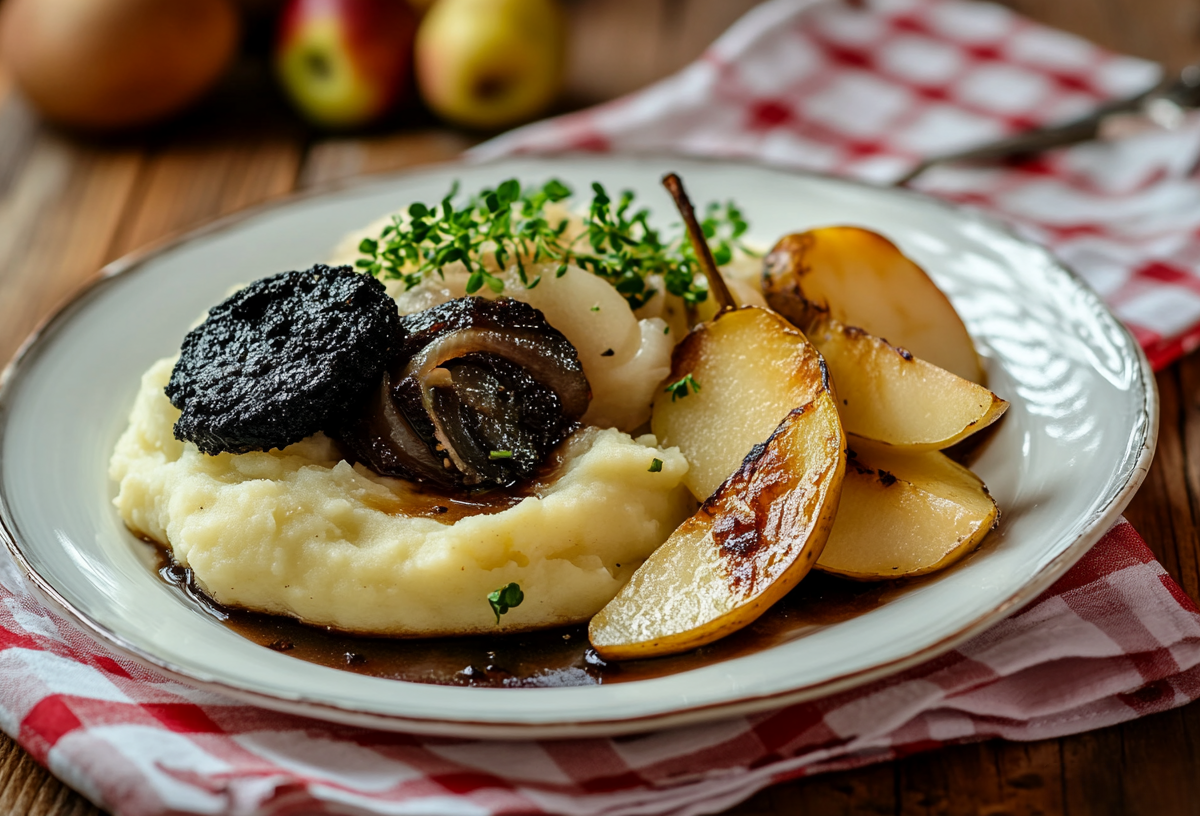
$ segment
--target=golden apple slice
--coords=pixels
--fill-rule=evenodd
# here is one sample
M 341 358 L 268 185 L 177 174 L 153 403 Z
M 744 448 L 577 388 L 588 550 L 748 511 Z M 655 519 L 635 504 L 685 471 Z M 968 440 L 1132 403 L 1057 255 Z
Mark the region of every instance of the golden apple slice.
M 821 357 L 800 331 L 776 313 L 756 306 L 721 312 L 713 320 L 697 327 L 674 349 L 668 382 L 677 385 L 656 395 L 650 426 L 662 446 L 678 446 L 691 465 L 684 482 L 699 501 L 706 500 L 736 468 L 749 451 L 767 437 L 791 411 L 828 390 L 828 378 Z
M 607 661 L 670 655 L 709 643 L 750 624 L 799 582 L 819 556 L 834 520 L 845 467 L 845 442 L 832 395 L 823 389 L 810 404 L 790 411 L 765 443 L 755 446 L 733 475 L 639 568 L 618 595 L 591 620 L 588 634 L 593 647 Z
M 1009 404 L 985 388 L 916 357 L 910 352 L 857 328 L 846 326 L 821 311 L 803 329 L 808 339 L 824 357 L 836 389 L 843 426 L 848 434 L 915 452 L 944 449 L 997 421 Z
M 844 226 L 822 228 L 782 237 L 765 259 L 763 289 L 769 306 L 802 326 L 807 303 L 828 311 L 838 322 L 859 327 L 961 377 L 982 384 L 985 376 L 970 336 L 948 299 L 919 266 L 902 254 L 897 247 L 881 235 L 865 229 Z
M 851 438 L 849 445 L 854 454 L 848 461 L 837 518 L 816 569 L 856 580 L 871 581 L 923 575 L 947 567 L 977 547 L 998 520 L 998 510 L 982 481 L 970 471 L 939 452 L 914 454 L 905 453 Z

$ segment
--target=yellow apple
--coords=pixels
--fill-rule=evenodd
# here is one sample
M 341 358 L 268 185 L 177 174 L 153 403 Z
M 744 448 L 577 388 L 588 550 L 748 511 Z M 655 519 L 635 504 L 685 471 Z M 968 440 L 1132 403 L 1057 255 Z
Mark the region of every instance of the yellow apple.
M 912 454 L 850 438 L 849 446 L 855 455 L 848 460 L 837 518 L 815 569 L 856 580 L 871 581 L 922 575 L 947 567 L 977 547 L 999 519 L 997 506 L 977 476 L 939 452 Z
M 1009 404 L 987 389 L 936 366 L 860 329 L 843 325 L 824 312 L 816 312 L 802 330 L 825 359 L 837 393 L 839 410 L 846 433 L 911 451 L 942 450 L 991 425 L 1003 415 Z
M 809 305 L 828 311 L 836 321 L 861 328 L 971 382 L 984 383 L 984 373 L 970 336 L 949 300 L 918 265 L 904 255 L 894 244 L 875 232 L 855 227 L 828 227 L 782 237 L 763 261 L 763 288 L 769 306 L 802 326 L 804 312 Z
M 775 312 L 753 306 L 719 313 L 713 320 L 697 327 L 675 348 L 668 382 L 676 384 L 671 390 L 659 390 L 652 409 L 651 428 L 663 446 L 678 446 L 690 464 L 684 482 L 698 500 L 704 501 L 738 466 L 754 445 L 761 444 L 791 410 L 808 403 L 830 387 L 823 360 L 802 333 Z
M 554 100 L 561 83 L 566 25 L 555 0 L 438 0 L 423 18 L 416 38 L 416 72 L 419 89 L 426 104 L 441 117 L 456 124 L 483 129 L 498 129 L 525 121 L 539 114 Z
M 834 521 L 845 467 L 845 441 L 831 394 L 823 389 L 806 405 L 790 412 L 765 442 L 753 448 L 732 476 L 640 567 L 613 600 L 591 620 L 588 634 L 593 647 L 604 659 L 617 660 L 656 657 L 692 649 L 733 633 L 754 621 L 800 581 L 819 557 Z

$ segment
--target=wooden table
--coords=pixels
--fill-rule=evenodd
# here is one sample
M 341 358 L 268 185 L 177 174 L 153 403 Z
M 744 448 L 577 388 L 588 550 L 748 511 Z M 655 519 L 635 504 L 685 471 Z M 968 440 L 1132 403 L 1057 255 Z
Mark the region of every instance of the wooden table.
M 101 143 L 79 141 L 40 124 L 0 74 L 0 360 L 9 358 L 22 338 L 70 292 L 109 261 L 148 242 L 263 200 L 350 175 L 394 169 L 453 157 L 476 138 L 443 129 L 426 116 L 358 138 L 332 138 L 310 132 L 289 115 L 272 91 L 260 59 L 250 58 L 212 99 L 180 120 L 149 133 Z M 1200 813 L 1200 702 L 1180 709 L 1068 738 L 1031 743 L 989 742 L 943 749 L 899 761 L 775 786 L 730 811 L 735 814 L 851 813 L 858 814 L 1171 814 Z M 575 0 L 568 5 L 575 35 L 566 104 L 584 104 L 631 90 L 688 62 L 754 0 Z M 1158 374 L 1162 411 L 1158 454 L 1148 479 L 1126 513 L 1166 568 L 1193 599 L 1200 600 L 1200 358 L 1194 355 Z M 1200 57 L 1200 5 L 1193 0 L 1010 0 L 1018 11 L 1117 49 L 1179 66 Z M 0 735 L 0 814 L 96 814 L 102 812 L 49 775 L 12 741 Z M 274 0 L 243 0 L 260 9 Z M 266 36 L 250 37 L 261 53 Z

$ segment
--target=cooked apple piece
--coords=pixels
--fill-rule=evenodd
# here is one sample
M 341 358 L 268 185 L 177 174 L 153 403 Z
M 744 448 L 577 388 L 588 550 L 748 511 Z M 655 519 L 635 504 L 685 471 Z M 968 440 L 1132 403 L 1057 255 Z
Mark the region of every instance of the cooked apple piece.
M 817 229 L 783 237 L 763 260 L 763 290 L 770 307 L 802 326 L 807 304 L 829 311 L 832 317 L 843 324 L 857 326 L 971 382 L 984 383 L 984 373 L 969 334 L 948 299 L 919 266 L 882 235 L 861 228 L 841 226 Z
M 837 517 L 825 548 L 815 568 L 854 580 L 871 581 L 922 575 L 947 567 L 978 546 L 997 521 L 998 509 L 981 480 L 969 470 L 937 452 L 913 454 L 879 446 L 851 437 L 848 444 L 854 455 L 849 458 Z
M 792 409 L 808 403 L 828 389 L 828 378 L 819 354 L 800 331 L 776 313 L 756 306 L 721 312 L 713 320 L 697 327 L 674 349 L 668 387 L 656 396 L 650 426 L 662 446 L 678 446 L 691 466 L 684 482 L 698 500 L 703 501 L 735 470 L 749 451 L 768 437 Z
M 824 389 L 811 402 L 788 413 L 766 442 L 755 446 L 733 475 L 639 568 L 619 594 L 590 621 L 589 636 L 594 649 L 606 660 L 646 658 L 676 653 L 703 645 L 747 626 L 798 583 L 820 555 L 836 513 L 845 466 L 845 442 L 833 397 Z
M 837 393 L 842 423 L 848 434 L 915 452 L 944 449 L 997 421 L 1009 404 L 983 387 L 925 361 L 858 328 L 843 325 L 823 311 L 802 327 L 807 337 L 825 359 Z

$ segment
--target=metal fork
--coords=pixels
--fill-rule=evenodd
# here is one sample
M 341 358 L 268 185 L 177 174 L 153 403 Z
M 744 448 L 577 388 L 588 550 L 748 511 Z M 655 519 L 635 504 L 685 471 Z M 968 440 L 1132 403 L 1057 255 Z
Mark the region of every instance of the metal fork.
M 1062 124 L 1036 128 L 981 146 L 925 159 L 893 184 L 897 186 L 906 186 L 931 167 L 952 162 L 990 162 L 1035 154 L 1049 149 L 1066 146 L 1095 139 L 1101 135 L 1107 123 L 1119 117 L 1139 115 L 1165 128 L 1176 127 L 1187 111 L 1200 107 L 1200 63 L 1186 66 L 1175 78 L 1169 77 L 1155 87 L 1130 97 L 1105 104 L 1085 116 Z

